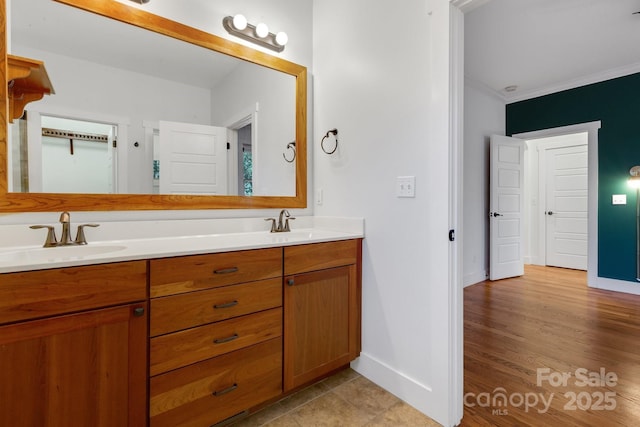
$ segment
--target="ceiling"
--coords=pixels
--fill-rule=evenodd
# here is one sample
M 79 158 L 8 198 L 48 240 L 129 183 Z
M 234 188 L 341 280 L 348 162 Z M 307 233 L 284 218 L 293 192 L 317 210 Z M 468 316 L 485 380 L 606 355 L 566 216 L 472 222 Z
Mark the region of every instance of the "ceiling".
M 230 73 L 246 62 L 210 50 L 109 19 L 59 3 L 49 0 L 12 0 L 10 7 L 11 53 L 23 56 L 22 48 L 28 48 L 92 62 L 203 88 L 213 88 Z
M 465 76 L 469 83 L 487 90 L 501 97 L 507 102 L 513 102 L 633 73 L 640 72 L 640 14 L 632 14 L 640 10 L 640 0 L 479 0 L 479 7 L 463 9 L 465 13 Z M 505 91 L 505 87 L 514 85 L 518 88 L 512 92 Z

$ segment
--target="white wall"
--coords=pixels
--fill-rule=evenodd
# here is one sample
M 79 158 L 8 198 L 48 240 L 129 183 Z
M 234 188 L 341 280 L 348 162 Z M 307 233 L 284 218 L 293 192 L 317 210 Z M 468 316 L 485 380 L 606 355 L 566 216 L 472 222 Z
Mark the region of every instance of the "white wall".
M 401 2 L 389 0 L 325 0 L 314 2 L 314 124 L 315 186 L 323 191 L 323 204 L 315 207 L 318 215 L 363 216 L 366 224 L 363 259 L 363 353 L 354 368 L 446 426 L 452 424 L 450 390 L 451 336 L 449 323 L 448 276 L 449 120 L 449 7 L 447 0 L 405 0 Z M 395 196 L 396 176 L 416 176 L 416 198 L 401 199 Z M 331 128 L 338 128 L 339 148 L 333 156 L 325 155 L 319 147 L 321 137 Z
M 464 100 L 464 143 L 463 226 L 464 234 L 463 257 L 463 285 L 467 286 L 482 281 L 487 277 L 489 261 L 489 137 L 493 134 L 504 135 L 506 123 L 505 118 L 505 102 L 497 97 L 469 82 L 466 82 Z

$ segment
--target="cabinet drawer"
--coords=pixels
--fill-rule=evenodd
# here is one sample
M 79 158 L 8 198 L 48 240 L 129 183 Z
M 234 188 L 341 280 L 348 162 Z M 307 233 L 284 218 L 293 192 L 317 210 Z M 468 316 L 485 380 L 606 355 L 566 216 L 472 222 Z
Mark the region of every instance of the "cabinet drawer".
M 354 264 L 358 261 L 360 250 L 360 240 L 347 240 L 340 241 L 293 246 L 284 247 L 285 265 L 285 275 L 289 275 L 318 270 L 347 265 Z
M 174 371 L 151 378 L 150 385 L 150 418 L 152 427 L 199 426 L 209 426 L 279 395 L 282 391 L 282 338 L 276 338 L 265 342 Z
M 242 348 L 277 337 L 282 335 L 282 308 L 276 308 L 228 320 L 157 337 L 151 339 L 150 372 L 152 376 Z
M 152 299 L 151 304 L 150 324 L 151 336 L 155 336 L 252 313 L 280 306 L 282 305 L 282 278 L 275 278 L 243 284 L 227 286 L 209 290 L 193 292 L 185 294 Z
M 282 276 L 282 248 L 270 248 L 235 252 L 190 256 L 150 260 L 150 289 L 151 297 L 164 296 L 252 281 Z
M 147 296 L 146 283 L 146 261 L 127 262 L 14 273 L 0 274 L 0 324 L 96 308 L 145 300 Z

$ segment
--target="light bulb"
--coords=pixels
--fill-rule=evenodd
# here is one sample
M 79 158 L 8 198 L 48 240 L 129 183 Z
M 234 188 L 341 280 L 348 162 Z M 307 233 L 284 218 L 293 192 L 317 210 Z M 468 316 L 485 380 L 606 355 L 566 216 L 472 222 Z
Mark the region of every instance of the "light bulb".
M 285 46 L 287 44 L 288 40 L 288 35 L 284 32 L 278 32 L 275 39 L 276 43 L 281 46 Z
M 629 187 L 636 189 L 639 189 L 640 187 L 640 176 L 633 176 L 628 179 L 628 183 Z
M 269 32 L 268 26 L 267 25 L 263 23 L 259 23 L 256 27 L 255 31 L 256 35 L 260 38 L 264 38 L 268 36 Z
M 233 27 L 237 30 L 241 31 L 247 28 L 247 23 L 248 25 L 247 19 L 243 16 L 244 15 L 238 14 L 233 17 Z

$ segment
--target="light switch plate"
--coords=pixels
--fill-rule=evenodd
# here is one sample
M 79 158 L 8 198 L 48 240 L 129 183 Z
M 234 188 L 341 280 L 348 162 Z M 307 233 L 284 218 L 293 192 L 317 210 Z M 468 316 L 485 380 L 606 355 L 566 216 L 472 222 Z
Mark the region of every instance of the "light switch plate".
M 626 194 L 621 194 L 623 195 L 612 195 L 612 204 L 615 205 L 626 205 L 627 201 L 626 198 Z
M 397 197 L 406 198 L 410 198 L 415 197 L 415 176 L 398 176 L 396 183 L 396 193 Z

